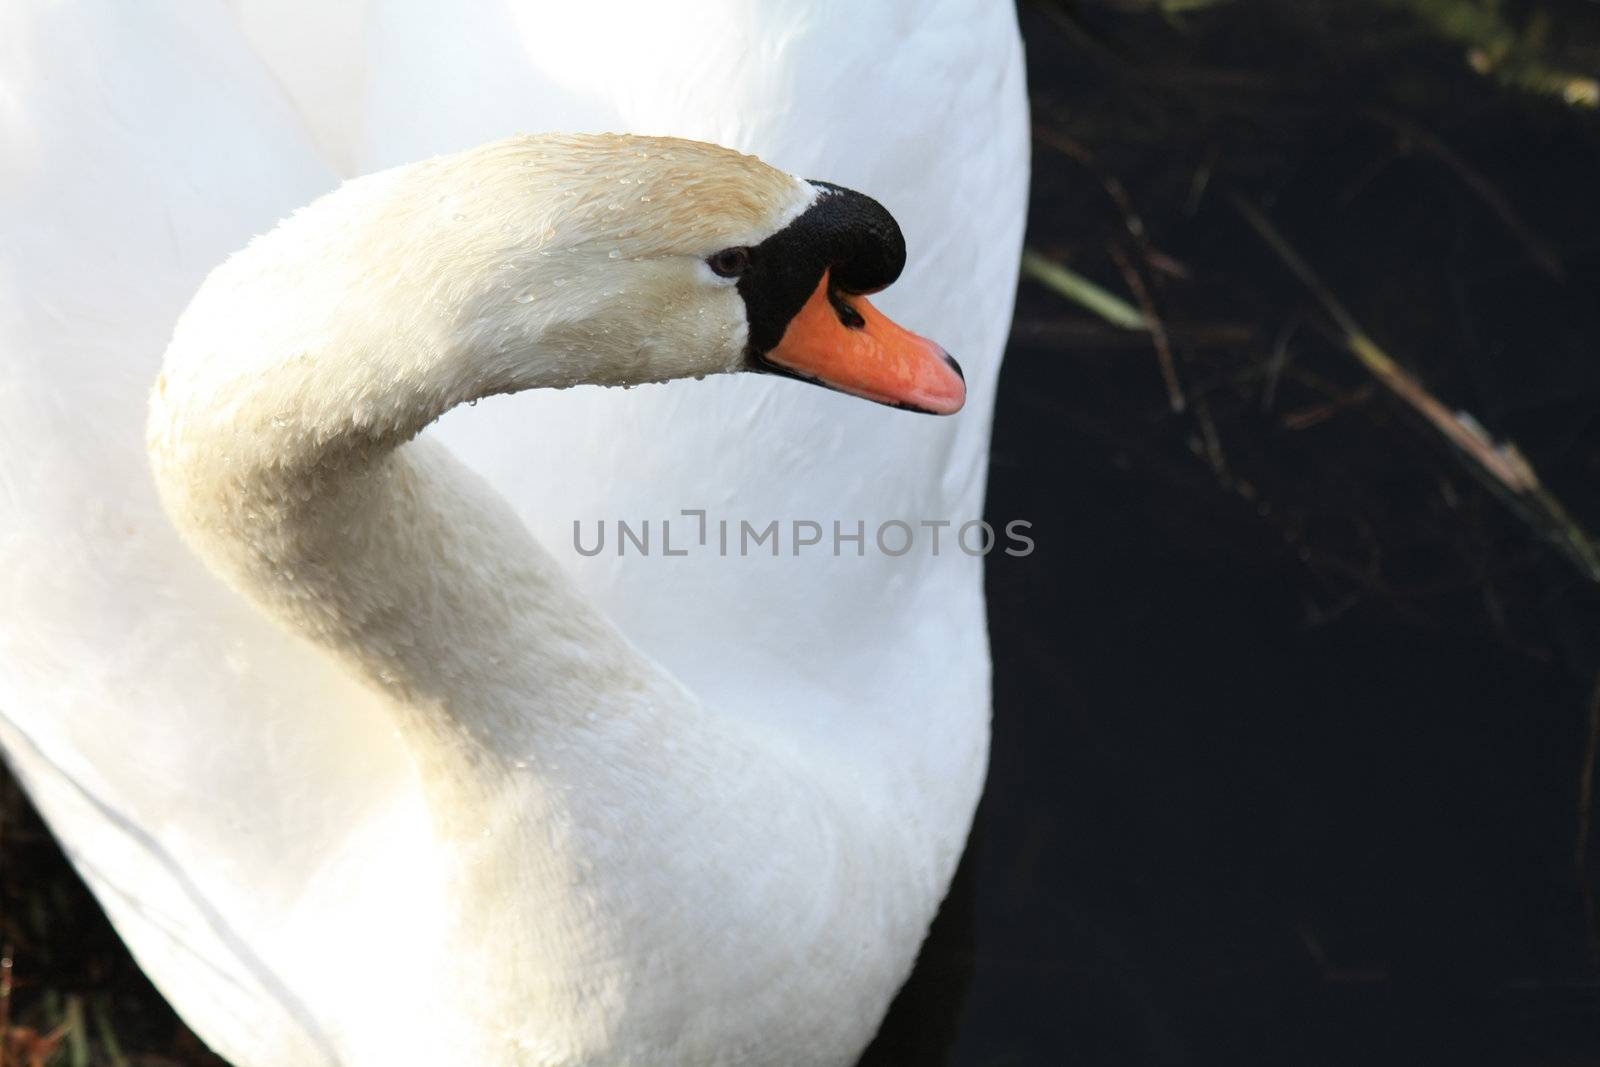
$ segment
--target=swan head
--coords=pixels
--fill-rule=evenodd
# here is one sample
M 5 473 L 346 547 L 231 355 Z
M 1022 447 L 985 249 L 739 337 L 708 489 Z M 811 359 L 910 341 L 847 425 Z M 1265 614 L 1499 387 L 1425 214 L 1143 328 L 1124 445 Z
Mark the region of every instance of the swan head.
M 465 319 L 476 328 L 537 339 L 537 347 L 566 368 L 566 379 L 552 383 L 626 384 L 743 371 L 783 375 L 893 406 L 937 414 L 954 413 L 965 400 L 960 367 L 940 346 L 899 326 L 873 307 L 866 297 L 895 281 L 907 258 L 902 233 L 891 214 L 872 198 L 827 182 L 800 180 L 751 157 L 710 144 L 669 138 L 602 135 L 516 138 L 447 160 L 480 175 L 469 182 L 454 174 L 441 181 L 452 216 L 488 231 L 473 240 L 488 247 L 488 279 Z M 503 336 L 491 338 L 514 362 L 516 346 L 505 347 Z M 510 366 L 500 379 L 522 388 Z
M 297 212 L 214 270 L 177 323 L 152 400 L 148 431 L 153 455 L 175 451 L 184 440 L 229 439 L 229 448 L 288 469 L 319 461 L 344 441 L 360 448 L 408 439 L 452 406 L 494 394 L 584 384 L 629 385 L 741 371 L 785 375 L 893 406 L 946 415 L 962 407 L 966 389 L 958 367 L 940 346 L 890 322 L 866 298 L 896 279 L 906 259 L 904 240 L 892 216 L 872 198 L 827 183 L 802 180 L 730 149 L 681 139 L 610 135 L 542 135 L 514 138 L 355 179 Z

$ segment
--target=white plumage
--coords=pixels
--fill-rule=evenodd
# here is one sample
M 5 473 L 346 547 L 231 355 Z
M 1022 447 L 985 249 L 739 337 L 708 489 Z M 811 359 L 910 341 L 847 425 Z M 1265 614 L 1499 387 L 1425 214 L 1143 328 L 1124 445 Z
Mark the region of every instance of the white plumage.
M 1015 277 L 1026 169 L 1020 48 L 1011 11 L 991 3 L 752 5 L 733 3 L 465 6 L 428 15 L 398 3 L 264 14 L 199 4 L 171 11 L 23 3 L 0 13 L 0 343 L 8 369 L 0 388 L 0 731 L 9 758 L 146 970 L 203 1037 L 242 1067 L 337 1063 L 848 1063 L 871 1034 L 950 878 L 982 783 L 989 705 L 980 562 L 944 544 L 941 554 L 792 555 L 584 556 L 572 550 L 573 522 L 673 520 L 675 537 L 696 528 L 687 508 L 716 519 L 844 524 L 974 518 L 980 513 L 990 408 Z M 708 809 L 738 812 L 727 837 L 684 845 L 683 863 L 731 857 L 720 894 L 685 897 L 663 871 L 597 887 L 594 900 L 631 900 L 668 942 L 722 916 L 721 938 L 663 952 L 664 972 L 640 945 L 584 943 L 596 980 L 530 1007 L 483 997 L 508 964 L 482 928 L 523 936 L 514 891 L 455 901 L 415 754 L 372 692 L 223 586 L 189 553 L 162 512 L 143 456 L 145 401 L 175 319 L 211 266 L 347 175 L 467 147 L 519 130 L 622 130 L 693 137 L 747 150 L 792 173 L 839 182 L 878 197 L 897 215 L 911 252 L 906 274 L 876 302 L 961 357 L 970 388 L 967 411 L 949 421 L 913 417 L 788 382 L 742 376 L 623 390 L 581 389 L 503 397 L 452 414 L 426 433 L 481 473 L 598 608 L 705 706 L 746 716 L 733 741 L 677 719 L 628 768 L 572 765 L 545 780 L 634 809 L 660 802 L 661 827 Z M 751 761 L 740 747 L 750 737 L 773 760 Z

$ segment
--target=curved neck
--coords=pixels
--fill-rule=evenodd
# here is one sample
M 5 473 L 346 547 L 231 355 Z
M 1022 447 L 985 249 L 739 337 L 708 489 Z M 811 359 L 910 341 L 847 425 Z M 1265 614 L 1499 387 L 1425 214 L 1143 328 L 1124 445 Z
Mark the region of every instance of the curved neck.
M 167 511 L 190 544 L 222 577 L 287 627 L 325 648 L 389 696 L 427 778 L 451 790 L 496 787 L 487 766 L 533 766 L 585 723 L 680 711 L 693 702 L 671 678 L 640 655 L 576 590 L 504 501 L 441 447 L 415 435 L 450 408 L 492 394 L 590 381 L 624 384 L 663 377 L 661 366 L 613 359 L 585 342 L 582 308 L 596 303 L 577 254 L 517 253 L 515 272 L 463 239 L 450 203 L 441 206 L 413 167 L 349 183 L 216 270 L 179 325 L 152 402 L 148 447 Z
M 301 474 L 255 482 L 258 518 L 251 537 L 257 562 L 248 576 L 249 594 L 301 632 L 333 651 L 416 715 L 430 734 L 445 725 L 458 743 L 516 763 L 538 758 L 542 732 L 567 729 L 600 713 L 616 716 L 637 699 L 682 696 L 666 676 L 633 650 L 609 622 L 583 599 L 561 568 L 542 550 L 510 507 L 442 447 L 424 438 L 387 449 L 373 449 L 343 468 L 320 467 L 307 479 Z
M 525 340 L 513 362 L 465 345 L 428 348 L 398 342 L 380 351 L 278 360 L 217 390 L 180 393 L 164 379 L 152 409 L 152 455 L 168 510 L 190 543 L 225 579 L 284 624 L 331 652 L 395 699 L 402 726 L 428 751 L 517 766 L 538 760 L 551 731 L 688 699 L 676 683 L 637 652 L 579 592 L 499 495 L 442 447 L 415 434 L 452 406 L 494 393 L 568 383 L 573 370 L 538 346 Z
M 447 836 L 475 836 L 483 824 L 485 802 L 500 798 L 507 778 L 589 777 L 588 761 L 628 764 L 649 753 L 584 742 L 588 732 L 668 736 L 693 727 L 694 703 L 675 681 L 635 651 L 607 620 L 585 601 L 555 561 L 533 539 L 518 516 L 477 476 L 430 439 L 375 443 L 354 433 L 349 441 L 326 443 L 312 466 L 230 466 L 226 486 L 187 483 L 184 533 L 222 576 L 281 623 L 325 649 L 385 694 L 400 734 L 416 759 L 436 817 Z

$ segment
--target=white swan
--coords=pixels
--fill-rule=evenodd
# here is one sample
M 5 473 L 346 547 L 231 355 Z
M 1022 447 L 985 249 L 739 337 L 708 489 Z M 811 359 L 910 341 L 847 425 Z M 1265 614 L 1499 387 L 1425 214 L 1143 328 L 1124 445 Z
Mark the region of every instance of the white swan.
M 641 726 L 570 721 L 560 740 L 518 756 L 519 727 L 495 727 L 489 749 L 512 762 L 477 775 L 412 756 L 436 750 L 392 731 L 389 702 L 224 591 L 175 538 L 142 466 L 142 402 L 171 321 L 212 262 L 332 182 L 326 158 L 353 169 L 468 143 L 515 126 L 623 126 L 725 140 L 793 169 L 882 193 L 908 232 L 913 264 L 882 304 L 961 354 L 972 392 L 958 420 L 917 420 L 786 383 L 743 380 L 493 401 L 435 431 L 485 473 L 550 547 L 566 544 L 573 519 L 677 517 L 685 506 L 750 520 L 968 519 L 979 507 L 987 416 L 1019 244 L 1023 134 L 1016 35 L 1009 11 L 957 23 L 907 21 L 889 7 L 843 22 L 818 4 L 783 15 L 722 5 L 712 34 L 688 16 L 658 25 L 634 64 L 583 63 L 581 44 L 617 13 L 589 5 L 536 40 L 489 6 L 430 28 L 374 6 L 360 41 L 327 34 L 359 60 L 367 96 L 341 116 L 307 104 L 329 85 L 255 27 L 201 6 L 176 19 L 108 6 L 98 23 L 67 9 L 13 5 L 4 16 L 5 233 L 0 328 L 9 369 L 0 394 L 0 741 L 144 966 L 202 1036 L 241 1066 L 326 1063 L 850 1062 L 902 977 L 959 853 L 982 776 L 988 684 L 976 560 L 957 553 L 905 557 L 561 557 L 582 592 L 699 698 L 639 667 Z M 645 944 L 607 940 L 604 921 L 543 929 L 508 889 L 530 873 L 500 864 L 519 829 L 501 807 L 569 812 L 562 790 L 582 792 L 602 825 L 650 825 L 652 832 L 620 841 L 545 817 L 546 855 L 573 863 L 537 876 L 650 933 Z M 498 974 L 549 992 L 538 1006 L 482 990 Z M 946 97 L 925 78 L 968 61 L 977 67 L 967 88 Z M 446 867 L 479 872 L 467 930 Z M 850 101 L 794 115 L 808 91 L 826 93 L 854 77 Z M 539 84 L 558 86 L 572 122 L 541 121 Z M 596 623 L 583 645 L 596 659 L 624 649 Z M 907 70 L 896 74 L 881 42 L 905 30 Z M 728 859 L 714 898 L 681 893 Z M 442 652 L 496 656 L 486 632 Z M 622 851 L 590 871 L 580 862 L 598 839 Z M 612 745 L 638 759 L 597 768 L 584 760 Z M 687 81 L 665 92 L 659 55 Z M 326 122 L 307 131 L 294 105 Z M 440 781 L 467 791 L 441 802 Z

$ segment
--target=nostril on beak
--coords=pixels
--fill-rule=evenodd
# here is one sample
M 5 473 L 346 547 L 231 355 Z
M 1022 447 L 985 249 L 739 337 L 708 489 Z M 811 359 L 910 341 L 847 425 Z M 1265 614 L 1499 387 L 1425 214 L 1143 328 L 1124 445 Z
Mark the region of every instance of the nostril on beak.
M 964 383 L 965 380 L 964 374 L 959 363 L 947 352 L 941 352 L 946 363 Z

